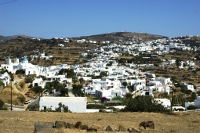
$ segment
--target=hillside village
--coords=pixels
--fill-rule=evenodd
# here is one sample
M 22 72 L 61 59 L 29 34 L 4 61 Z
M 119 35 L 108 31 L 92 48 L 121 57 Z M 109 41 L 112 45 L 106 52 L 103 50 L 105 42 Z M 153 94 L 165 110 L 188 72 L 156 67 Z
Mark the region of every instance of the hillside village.
M 177 86 L 183 88 L 188 91 L 189 89 L 189 94 L 196 94 L 195 100 L 187 102 L 186 99 L 184 106 L 182 102 L 173 103 L 173 108 L 179 109 L 180 108 L 186 110 L 188 106 L 193 105 L 200 109 L 200 96 L 198 96 L 200 90 L 200 86 L 198 86 L 199 78 L 198 80 L 199 63 L 200 55 L 199 57 L 200 46 L 186 43 L 194 36 L 181 36 L 183 37 L 171 38 L 166 38 L 166 37 L 154 40 L 144 41 L 140 38 L 128 40 L 119 39 L 119 41 L 115 43 L 108 40 L 102 41 L 100 46 L 92 49 L 84 49 L 77 60 L 84 60 L 84 62 L 79 63 L 77 62 L 71 65 L 69 64 L 64 64 L 44 66 L 32 64 L 30 62 L 38 59 L 43 60 L 50 60 L 55 56 L 48 54 L 47 56 L 44 51 L 42 52 L 38 52 L 38 55 L 24 55 L 21 59 L 8 57 L 5 62 L 1 64 L 1 69 L 16 74 L 17 71 L 24 70 L 24 76 L 34 75 L 35 77 L 31 83 L 32 87 L 39 86 L 44 89 L 48 82 L 58 81 L 60 83 L 65 84 L 69 94 L 64 97 L 61 97 L 53 94 L 57 93 L 55 89 L 53 92 L 46 92 L 42 97 L 38 98 L 39 110 L 45 110 L 50 108 L 54 110 L 58 108 L 58 104 L 61 102 L 66 106 L 68 106 L 69 110 L 73 112 L 97 112 L 100 110 L 91 110 L 87 109 L 87 103 L 88 105 L 87 97 L 81 97 L 77 95 L 73 95 L 73 91 L 71 91 L 73 84 L 81 84 L 82 86 L 81 90 L 86 96 L 90 95 L 98 98 L 103 102 L 112 102 L 116 97 L 125 98 L 126 94 L 131 94 L 134 99 L 137 95 L 144 96 L 150 96 L 154 97 L 154 100 L 161 104 L 166 108 L 170 109 L 173 95 L 176 91 Z M 162 74 L 159 75 L 150 70 L 161 68 L 164 72 L 167 69 L 176 69 L 196 72 L 197 78 L 196 83 L 190 84 L 192 83 L 182 81 L 178 82 L 172 77 L 166 76 Z M 174 58 L 166 59 L 164 55 L 172 54 L 176 54 L 181 51 L 184 52 L 195 53 L 193 57 L 188 58 L 187 60 L 179 58 L 179 59 Z M 1 82 L 6 86 L 10 84 L 11 75 L 6 72 L 0 75 Z M 68 73 L 61 73 L 59 72 L 64 69 L 68 69 L 73 70 L 78 80 L 76 81 L 72 78 L 68 76 Z M 97 40 L 88 40 L 83 38 L 81 39 L 73 40 L 80 44 L 87 43 L 97 44 Z M 56 39 L 63 40 L 66 44 L 71 40 L 67 38 L 53 38 Z M 57 47 L 65 48 L 64 44 L 58 42 Z M 124 106 L 116 106 L 116 108 L 124 109 Z M 166 94 L 166 97 L 162 97 L 158 94 Z M 40 41 L 40 38 L 31 38 L 34 40 L 36 39 Z M 133 57 L 135 58 L 128 58 Z

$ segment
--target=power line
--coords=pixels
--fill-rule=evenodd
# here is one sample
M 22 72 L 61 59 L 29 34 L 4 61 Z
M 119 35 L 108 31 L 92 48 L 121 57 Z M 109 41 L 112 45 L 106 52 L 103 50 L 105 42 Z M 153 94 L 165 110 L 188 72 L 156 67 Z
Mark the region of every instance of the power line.
M 13 1 L 9 1 L 2 3 L 0 3 L 0 5 L 8 4 L 9 3 L 17 1 L 18 0 L 11 0 Z

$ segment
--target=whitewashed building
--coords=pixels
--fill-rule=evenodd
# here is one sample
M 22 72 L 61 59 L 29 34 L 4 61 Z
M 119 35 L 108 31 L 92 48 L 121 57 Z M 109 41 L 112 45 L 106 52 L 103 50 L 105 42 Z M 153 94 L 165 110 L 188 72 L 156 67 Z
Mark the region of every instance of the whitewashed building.
M 8 85 L 10 82 L 10 77 L 8 73 L 6 71 L 4 74 L 0 74 L 0 81 L 4 83 L 4 86 Z
M 86 112 L 87 97 L 40 97 L 39 104 L 39 111 L 44 110 L 46 110 L 50 108 L 53 110 L 57 110 L 55 109 L 59 107 L 59 105 L 57 104 L 61 103 L 69 108 L 67 109 L 71 111 L 71 112 L 84 113 Z
M 171 106 L 171 101 L 169 99 L 165 98 L 155 98 L 155 100 L 154 98 L 155 102 L 162 105 L 166 108 L 170 108 Z

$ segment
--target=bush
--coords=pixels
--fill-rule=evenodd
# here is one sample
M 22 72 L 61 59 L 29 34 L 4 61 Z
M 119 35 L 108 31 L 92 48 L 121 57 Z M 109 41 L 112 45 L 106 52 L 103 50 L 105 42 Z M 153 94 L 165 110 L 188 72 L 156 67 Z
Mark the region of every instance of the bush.
M 151 96 L 139 96 L 135 97 L 133 100 L 133 98 L 127 101 L 125 109 L 123 109 L 123 111 L 138 112 L 159 112 L 163 113 L 165 112 L 169 112 L 169 110 L 165 108 L 165 107 L 160 104 L 159 104 L 156 102 L 154 100 Z
M 181 92 L 187 94 L 191 94 L 192 91 L 190 90 L 184 89 L 186 88 L 181 88 Z
M 187 110 L 193 110 L 197 109 L 197 106 L 193 105 L 189 105 L 187 108 Z
M 83 86 L 79 84 L 78 85 L 74 84 L 73 85 L 73 89 L 72 90 L 74 95 L 76 96 L 80 96 L 80 97 L 84 96 L 84 92 L 83 94 L 82 89 Z
M 41 93 L 43 91 L 42 87 L 38 86 L 34 86 L 34 87 L 30 89 L 35 92 L 37 95 L 37 93 Z
M 32 77 L 27 77 L 24 79 L 25 83 L 32 83 L 33 79 Z
M 97 104 L 88 104 L 87 107 L 87 109 L 106 109 L 106 106 L 105 105 Z
M 7 108 L 5 106 L 4 100 L 3 102 L 0 98 L 0 110 L 7 110 Z
M 33 111 L 39 111 L 39 105 L 35 104 L 36 105 L 28 105 L 28 106 L 26 110 Z
M 22 103 L 24 103 L 26 99 L 23 95 L 21 95 L 16 98 Z
M 5 86 L 3 82 L 1 80 L 0 82 L 0 86 L 4 86 L 3 87 Z
M 62 103 L 61 101 L 58 105 L 60 107 L 56 108 L 56 112 L 62 112 L 63 109 L 63 112 L 70 112 L 68 108 L 68 106 L 66 106 L 63 104 Z
M 16 71 L 16 74 L 25 74 L 25 70 L 21 69 L 20 69 Z

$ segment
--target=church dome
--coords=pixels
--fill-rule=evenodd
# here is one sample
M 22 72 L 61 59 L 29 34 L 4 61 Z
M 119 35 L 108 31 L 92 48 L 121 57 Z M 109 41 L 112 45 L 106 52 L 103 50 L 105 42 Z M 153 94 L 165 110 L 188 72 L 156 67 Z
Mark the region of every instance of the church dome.
M 28 61 L 28 60 L 25 56 L 22 61 Z
M 22 63 L 28 63 L 28 59 L 25 57 L 22 58 Z
M 10 58 L 8 57 L 6 60 L 6 64 L 11 64 L 12 62 Z
M 14 63 L 19 63 L 19 59 L 16 57 L 14 61 Z

